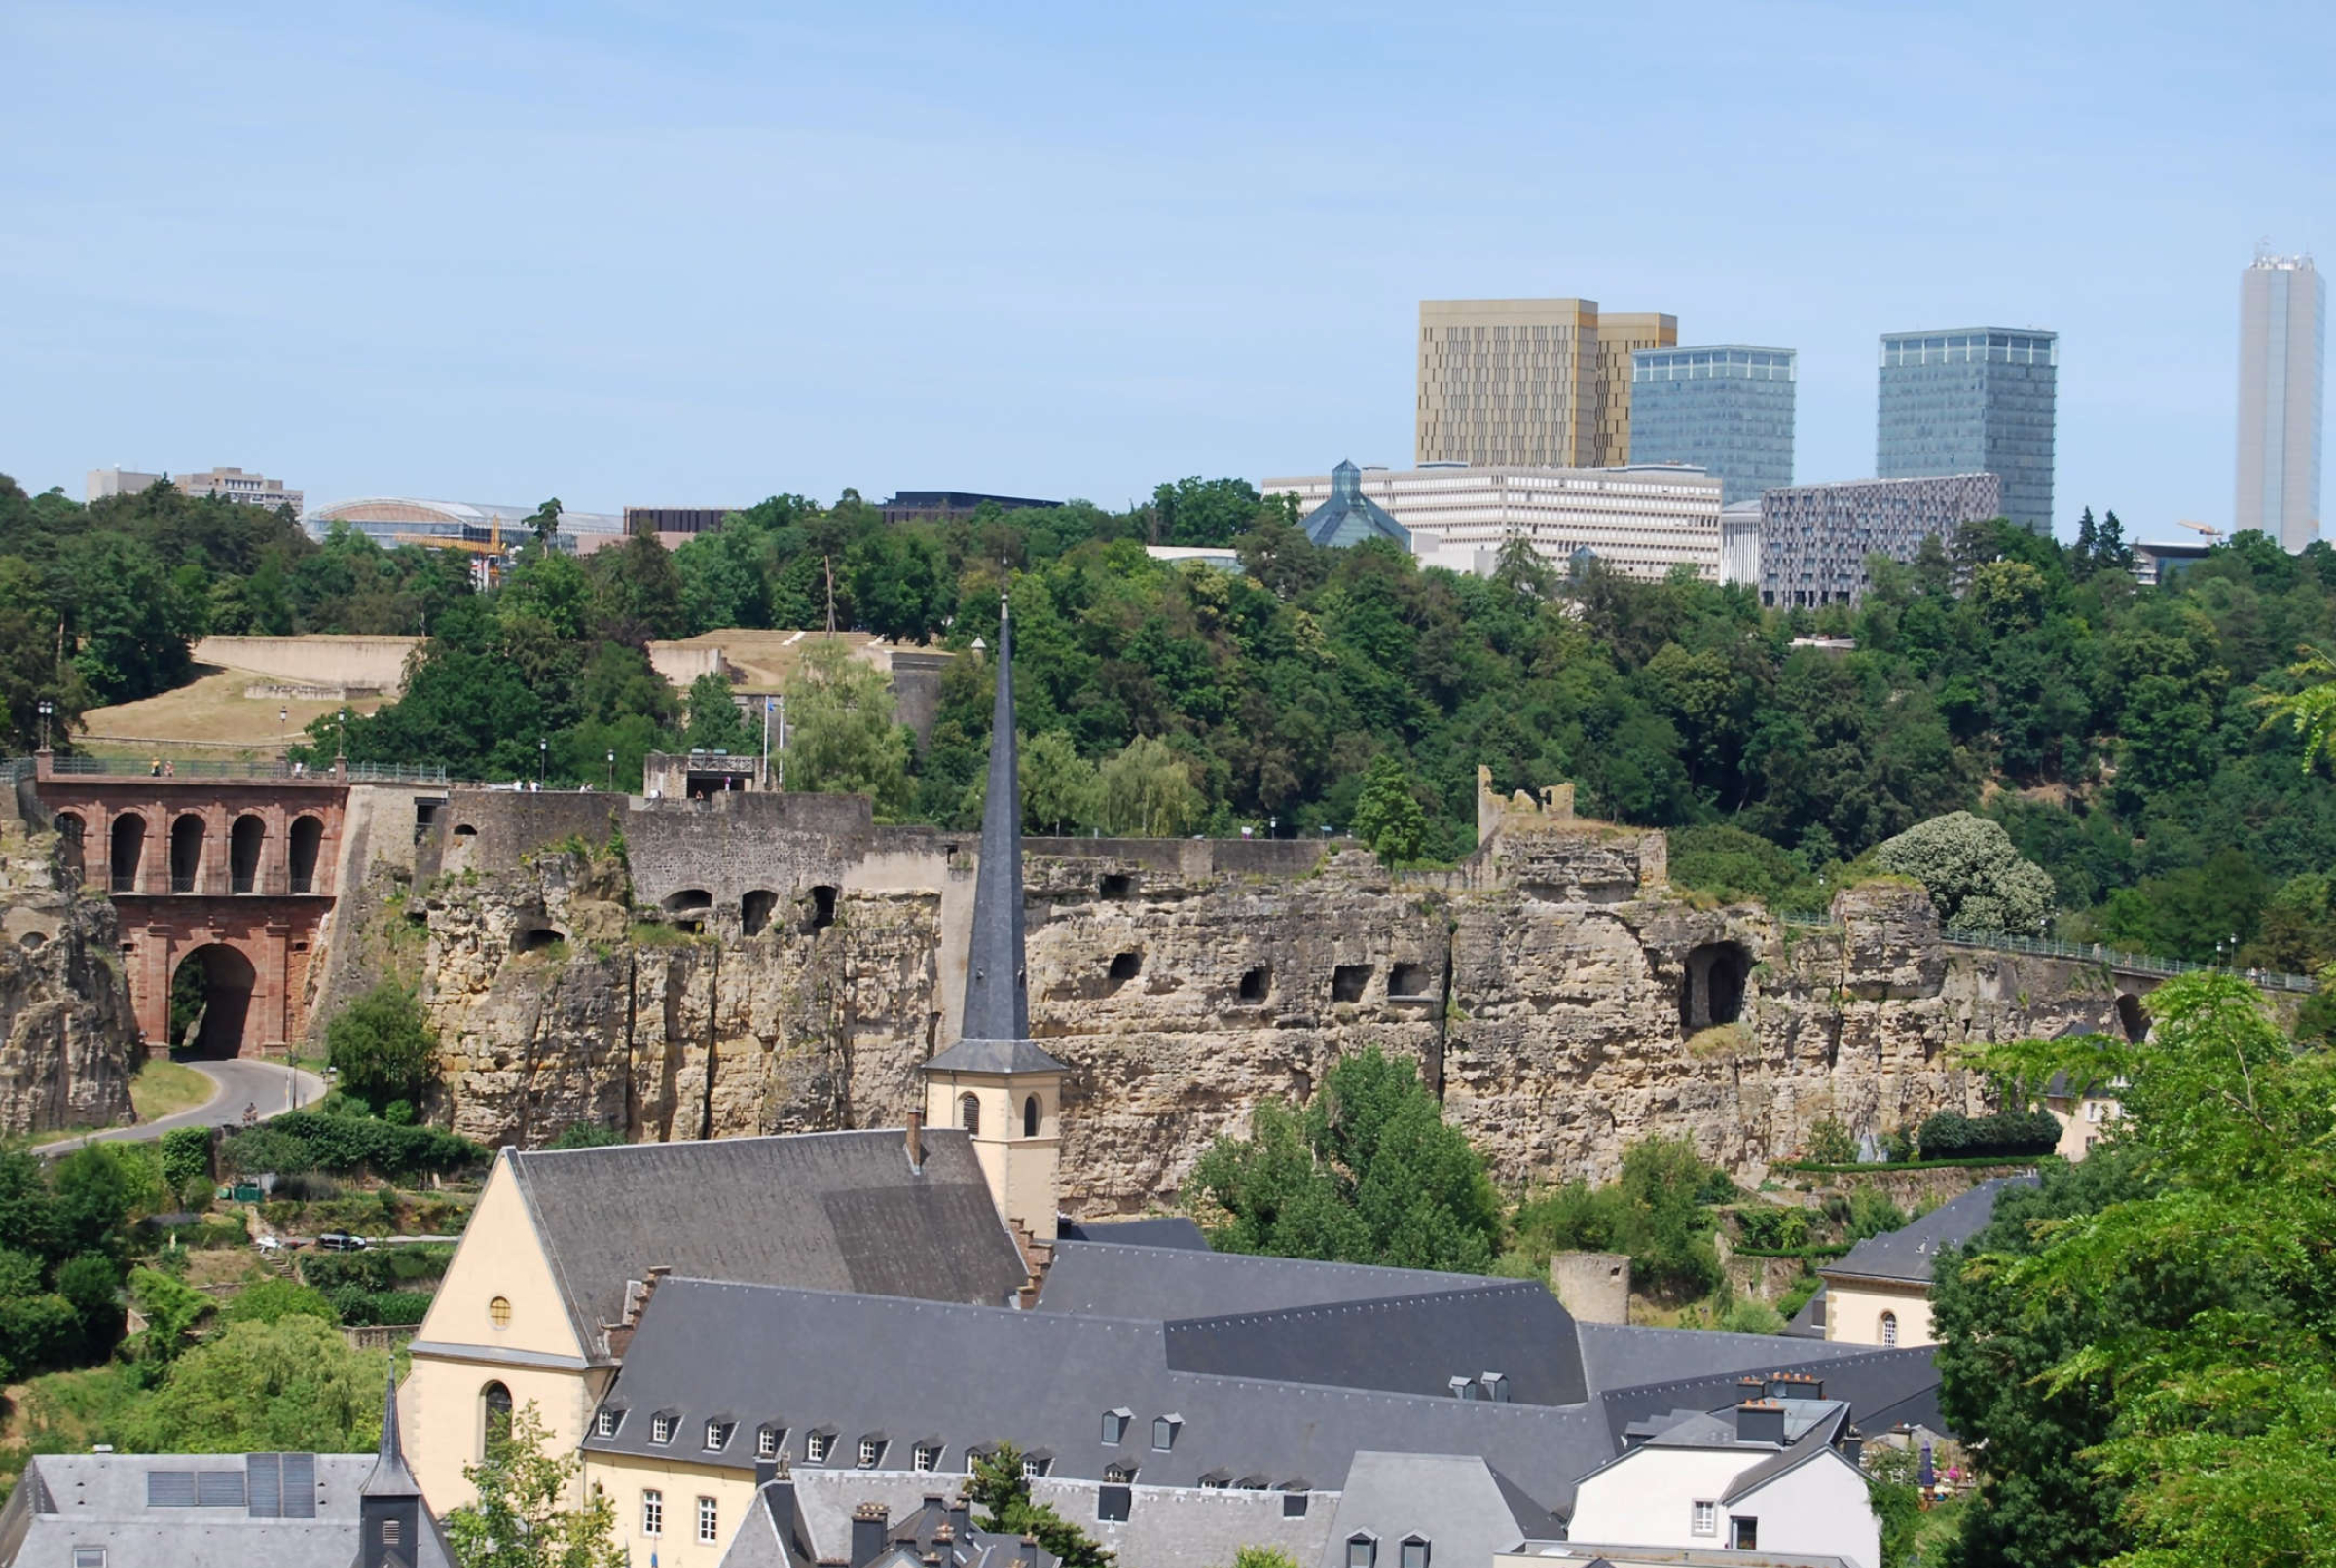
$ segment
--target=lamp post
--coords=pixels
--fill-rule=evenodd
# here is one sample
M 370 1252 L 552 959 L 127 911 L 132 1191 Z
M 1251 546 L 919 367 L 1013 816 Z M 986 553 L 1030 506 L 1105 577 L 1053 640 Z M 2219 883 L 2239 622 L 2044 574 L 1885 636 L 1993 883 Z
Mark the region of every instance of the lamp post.
M 609 790 L 613 792 L 613 774 L 614 752 L 612 748 L 606 751 L 607 774 Z
M 345 706 L 339 711 L 338 718 L 337 761 L 346 761 L 346 727 L 348 710 Z
M 47 751 L 50 748 L 50 720 L 55 711 L 54 703 L 46 698 L 37 702 L 37 710 L 41 722 L 41 736 L 40 750 Z
M 546 780 L 548 765 L 548 738 L 539 738 L 539 760 L 538 784 L 539 788 Z
M 1268 839 L 1275 837 L 1278 826 L 1278 817 L 1269 815 Z

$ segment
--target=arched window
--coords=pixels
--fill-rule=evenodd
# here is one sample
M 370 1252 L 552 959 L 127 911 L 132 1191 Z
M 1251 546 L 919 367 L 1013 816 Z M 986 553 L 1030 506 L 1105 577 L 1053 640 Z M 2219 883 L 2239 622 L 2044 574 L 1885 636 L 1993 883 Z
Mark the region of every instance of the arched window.
M 294 819 L 289 831 L 288 871 L 288 890 L 296 894 L 315 893 L 316 872 L 320 854 L 323 825 L 321 820 L 313 816 L 304 815 Z
M 980 1128 L 979 1101 L 973 1093 L 967 1093 L 961 1097 L 960 1105 L 961 1127 L 968 1133 L 978 1135 Z
M 1026 1098 L 1023 1109 L 1023 1137 L 1034 1138 L 1039 1136 L 1042 1114 L 1040 1101 L 1035 1094 Z
M 86 825 L 82 817 L 74 812 L 59 812 L 54 819 L 53 825 L 59 838 L 62 857 L 66 870 L 77 884 L 85 877 L 85 847 Z
M 513 1413 L 513 1400 L 508 1388 L 498 1380 L 485 1384 L 482 1394 L 484 1419 L 482 1433 L 482 1458 L 495 1445 L 508 1440 L 511 1433 Z
M 1898 1344 L 1898 1321 L 1895 1312 L 1885 1311 L 1880 1315 L 1880 1340 L 1883 1345 L 1893 1347 Z
M 135 891 L 146 829 L 145 819 L 134 813 L 125 813 L 114 818 L 110 830 L 110 880 L 112 893 L 130 893 Z
M 266 837 L 266 824 L 258 815 L 246 814 L 237 818 L 232 825 L 230 843 L 231 893 L 251 894 L 258 889 L 260 863 Z

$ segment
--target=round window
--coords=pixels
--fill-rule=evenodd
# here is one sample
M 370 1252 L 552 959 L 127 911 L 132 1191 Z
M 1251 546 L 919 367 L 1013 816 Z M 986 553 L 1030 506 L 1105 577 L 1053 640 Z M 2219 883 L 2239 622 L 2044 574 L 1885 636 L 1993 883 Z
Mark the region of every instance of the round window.
M 511 1304 L 507 1297 L 498 1295 L 491 1298 L 487 1308 L 492 1325 L 497 1329 L 507 1328 L 510 1322 L 512 1313 Z

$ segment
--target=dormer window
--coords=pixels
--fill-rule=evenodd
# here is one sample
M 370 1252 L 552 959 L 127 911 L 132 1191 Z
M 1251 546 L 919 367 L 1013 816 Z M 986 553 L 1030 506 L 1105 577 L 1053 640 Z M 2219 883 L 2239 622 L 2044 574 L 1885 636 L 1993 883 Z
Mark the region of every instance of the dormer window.
M 831 1453 L 833 1440 L 831 1434 L 815 1430 L 806 1436 L 806 1457 L 812 1464 L 824 1463 Z
M 1105 1467 L 1103 1479 L 1106 1484 L 1118 1485 L 1133 1484 L 1137 1475 L 1137 1468 L 1129 1465 L 1115 1464 Z
M 1106 1445 L 1115 1446 L 1124 1442 L 1128 1427 L 1132 1420 L 1132 1412 L 1125 1409 L 1116 1409 L 1104 1412 L 1101 1425 L 1101 1441 Z
M 1429 1568 L 1430 1554 L 1430 1543 L 1421 1537 L 1412 1536 L 1405 1539 L 1401 1547 L 1401 1568 Z
M 1044 1477 L 1050 1465 L 1050 1459 L 1037 1456 L 1025 1456 L 1022 1463 L 1022 1475 L 1025 1479 L 1033 1479 Z
M 1167 1452 L 1172 1450 L 1181 1426 L 1181 1417 L 1172 1414 L 1156 1417 L 1152 1422 L 1151 1446 L 1154 1451 Z
M 651 1442 L 661 1445 L 671 1443 L 677 1418 L 674 1414 L 660 1413 L 652 1417 Z
M 941 1450 L 938 1443 L 920 1442 L 912 1449 L 912 1465 L 914 1470 L 921 1473 L 930 1473 L 937 1468 Z
M 758 1430 L 756 1443 L 756 1455 L 759 1460 L 775 1460 L 779 1455 L 785 1429 L 767 1425 Z
M 611 1407 L 603 1407 L 597 1413 L 595 1426 L 596 1436 L 603 1439 L 614 1438 L 622 1421 L 622 1411 Z
M 717 1452 L 726 1447 L 734 1426 L 733 1422 L 716 1419 L 708 1421 L 705 1431 L 705 1447 L 707 1451 Z
M 1348 1539 L 1346 1550 L 1346 1568 L 1375 1568 L 1376 1539 L 1366 1533 L 1359 1532 Z
M 860 1440 L 858 1449 L 858 1468 L 870 1469 L 875 1468 L 882 1456 L 885 1443 L 880 1438 L 869 1436 Z

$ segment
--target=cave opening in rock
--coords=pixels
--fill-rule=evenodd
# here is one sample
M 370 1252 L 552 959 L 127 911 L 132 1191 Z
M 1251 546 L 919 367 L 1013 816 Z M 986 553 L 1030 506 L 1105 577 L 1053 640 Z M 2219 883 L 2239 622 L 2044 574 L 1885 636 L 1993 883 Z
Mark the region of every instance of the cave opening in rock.
M 1427 964 L 1413 963 L 1398 963 L 1392 968 L 1389 987 L 1391 996 L 1405 998 L 1427 997 L 1433 994 L 1434 981 L 1431 968 Z
M 810 891 L 808 911 L 806 918 L 806 930 L 814 933 L 835 924 L 839 889 L 830 885 L 815 885 Z
M 777 893 L 767 890 L 754 890 L 746 893 L 741 900 L 741 926 L 743 934 L 749 936 L 757 935 L 767 927 L 777 903 Z
M 1100 878 L 1099 893 L 1102 898 L 1114 900 L 1130 898 L 1133 892 L 1133 876 L 1128 874 L 1106 874 Z
M 1271 967 L 1261 966 L 1249 968 L 1240 978 L 1238 992 L 1239 1000 L 1246 1003 L 1260 1003 L 1266 1000 L 1270 992 L 1271 980 Z
M 2140 1042 L 2146 1036 L 2151 1023 L 2138 998 L 2130 994 L 2122 994 L 2117 998 L 2116 1012 L 2121 1030 L 2129 1042 Z
M 1371 974 L 1372 966 L 1368 965 L 1341 965 L 1334 966 L 1332 989 L 1333 1003 L 1355 1003 L 1361 1001 Z
M 1140 974 L 1142 966 L 1142 955 L 1135 951 L 1124 951 L 1115 955 L 1109 963 L 1105 995 L 1110 995 Z
M 1737 1022 L 1742 1015 L 1746 985 L 1751 969 L 1750 955 L 1742 945 L 1733 942 L 1717 942 L 1696 947 L 1687 957 L 1680 1000 L 1681 1025 L 1686 1033 Z

